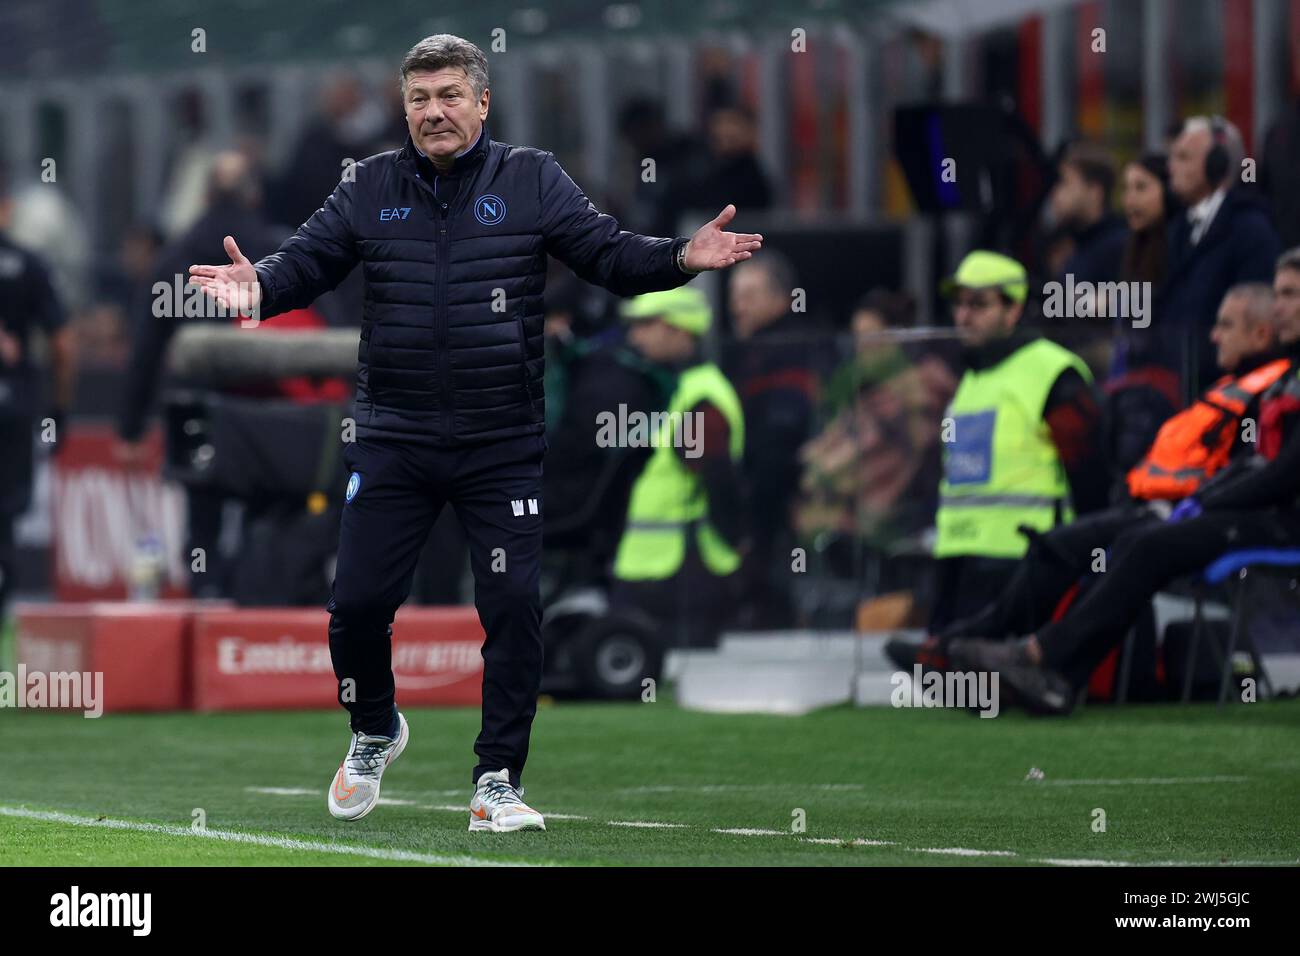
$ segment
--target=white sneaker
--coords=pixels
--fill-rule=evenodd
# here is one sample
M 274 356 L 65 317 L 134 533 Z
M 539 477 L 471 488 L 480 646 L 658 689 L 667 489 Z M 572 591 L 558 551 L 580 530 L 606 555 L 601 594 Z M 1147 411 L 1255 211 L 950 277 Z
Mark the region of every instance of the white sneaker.
M 381 777 L 384 771 L 403 751 L 409 739 L 409 729 L 404 716 L 399 713 L 399 733 L 395 739 L 354 733 L 348 753 L 335 776 L 329 789 L 328 802 L 329 811 L 334 817 L 350 821 L 362 818 L 373 809 L 379 798 Z
M 470 806 L 469 831 L 509 832 L 528 829 L 545 830 L 544 817 L 523 802 L 520 792 L 510 784 L 509 770 L 503 769 L 495 772 L 486 772 L 480 776 Z

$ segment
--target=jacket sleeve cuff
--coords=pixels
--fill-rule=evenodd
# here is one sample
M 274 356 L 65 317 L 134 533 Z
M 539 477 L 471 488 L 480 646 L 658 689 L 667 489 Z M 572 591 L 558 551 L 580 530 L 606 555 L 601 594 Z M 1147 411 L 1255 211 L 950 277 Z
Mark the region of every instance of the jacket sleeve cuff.
M 257 262 L 254 266 L 260 288 L 261 296 L 258 308 L 259 318 L 269 318 L 283 310 L 277 304 L 277 292 L 270 268 Z
M 679 257 L 683 255 L 682 251 L 690 240 L 685 237 L 677 237 L 670 246 L 670 257 L 673 272 L 680 278 L 684 276 L 687 281 L 701 272 L 685 269 Z

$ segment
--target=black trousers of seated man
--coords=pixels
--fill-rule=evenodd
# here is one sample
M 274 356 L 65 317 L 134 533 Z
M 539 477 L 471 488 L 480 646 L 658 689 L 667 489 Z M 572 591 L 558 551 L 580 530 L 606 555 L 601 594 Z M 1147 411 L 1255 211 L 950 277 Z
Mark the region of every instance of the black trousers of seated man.
M 1051 529 L 1036 537 L 1025 557 L 1019 560 L 1004 580 L 983 591 L 979 610 L 952 622 L 937 633 L 941 646 L 956 638 L 1000 639 L 1008 636 L 1029 634 L 1046 623 L 1071 587 L 1094 570 L 1096 549 L 1107 549 L 1125 531 L 1156 526 L 1161 522 L 1145 504 L 1132 502 L 1097 511 Z
M 443 506 L 452 505 L 468 538 L 476 606 L 486 637 L 483 647 L 482 726 L 474 747 L 478 760 L 471 779 L 474 783 L 482 773 L 508 768 L 512 783 L 518 787 L 527 756 L 542 673 L 540 570 L 542 547 L 542 463 L 547 441 L 539 434 L 447 448 L 398 440 L 363 438 L 346 446 L 343 459 L 360 480 L 354 495 L 343 507 L 335 578 L 330 603 L 329 641 L 341 704 L 349 710 L 353 732 L 386 736 L 395 724 L 395 690 L 391 659 L 391 621 L 411 590 L 417 559 Z M 355 680 L 354 694 L 345 693 L 344 680 Z
M 1088 676 L 1112 648 L 1118 645 L 1152 596 L 1177 578 L 1201 572 L 1215 560 L 1230 551 L 1260 548 L 1292 548 L 1300 545 L 1300 510 L 1268 510 L 1248 511 L 1211 511 L 1181 522 L 1138 525 L 1116 537 L 1106 571 L 1060 621 L 1047 624 L 1036 632 L 1045 666 L 1062 674 L 1077 688 L 1086 684 Z

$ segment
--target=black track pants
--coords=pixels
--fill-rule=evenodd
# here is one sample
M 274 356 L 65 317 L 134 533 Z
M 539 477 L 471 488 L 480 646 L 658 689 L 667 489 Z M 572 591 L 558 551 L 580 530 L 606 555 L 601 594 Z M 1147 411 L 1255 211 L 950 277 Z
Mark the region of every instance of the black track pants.
M 386 735 L 392 721 L 395 698 L 391 659 L 391 621 L 410 591 L 417 558 L 444 503 L 451 503 L 467 535 L 475 584 L 475 602 L 485 633 L 481 731 L 474 748 L 479 760 L 471 778 L 506 767 L 517 786 L 527 757 L 543 662 L 539 584 L 542 537 L 541 490 L 545 438 L 539 434 L 445 449 L 391 440 L 361 439 L 348 445 L 343 456 L 356 481 L 356 491 L 343 508 L 336 573 L 330 603 L 329 641 L 335 673 L 340 682 L 340 701 L 350 712 L 353 732 Z M 355 681 L 354 693 L 344 694 L 347 679 Z

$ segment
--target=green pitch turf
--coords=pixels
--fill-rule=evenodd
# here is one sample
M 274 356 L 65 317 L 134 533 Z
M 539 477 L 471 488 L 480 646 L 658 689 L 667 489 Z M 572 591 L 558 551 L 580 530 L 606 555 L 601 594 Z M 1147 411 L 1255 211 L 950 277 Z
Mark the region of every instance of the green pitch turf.
M 410 710 L 411 744 L 384 778 L 385 804 L 357 824 L 337 823 L 325 810 L 325 790 L 349 740 L 341 712 L 84 717 L 33 711 L 0 711 L 0 865 L 364 865 L 511 862 L 554 864 L 914 865 L 1027 864 L 1043 861 L 1295 863 L 1300 859 L 1300 701 L 1263 702 L 1216 711 L 1212 705 L 1091 708 L 1070 720 L 1038 721 L 1011 712 L 991 721 L 952 711 L 836 708 L 800 718 L 708 715 L 686 712 L 661 699 L 657 704 L 552 704 L 539 710 L 526 780 L 529 801 L 548 815 L 547 833 L 468 834 L 466 806 L 477 710 Z M 1106 832 L 1093 832 L 1097 809 L 1105 811 Z M 208 838 L 191 832 L 198 809 Z M 1025 780 L 1031 766 L 1043 770 L 1042 780 Z M 661 829 L 617 824 L 677 824 Z

